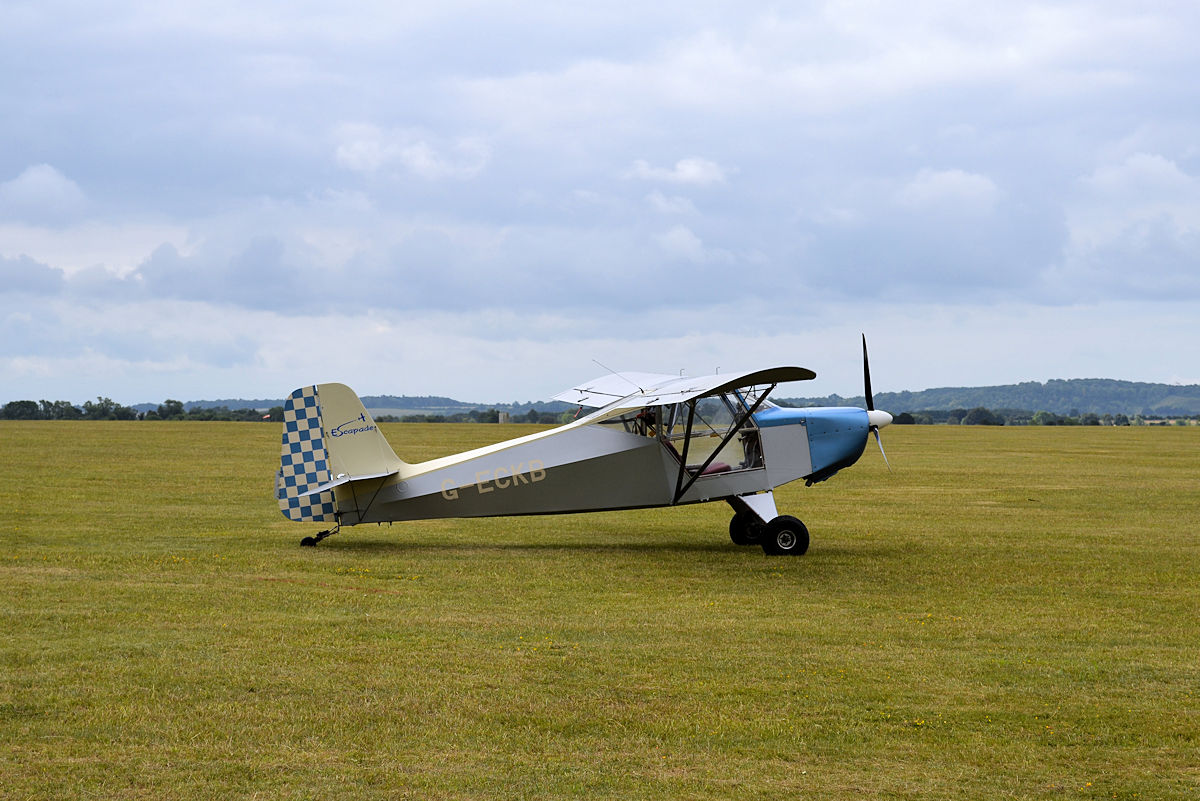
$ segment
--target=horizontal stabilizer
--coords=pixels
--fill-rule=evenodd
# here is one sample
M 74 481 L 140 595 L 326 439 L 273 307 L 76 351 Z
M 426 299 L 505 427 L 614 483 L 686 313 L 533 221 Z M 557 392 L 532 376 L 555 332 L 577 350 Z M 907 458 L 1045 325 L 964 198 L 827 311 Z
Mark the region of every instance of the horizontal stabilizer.
M 372 474 L 353 476 L 343 474 L 328 482 L 320 485 L 300 494 L 300 497 L 317 494 L 333 489 L 335 487 L 352 482 L 383 478 L 399 474 L 399 469 L 388 472 L 383 472 Z

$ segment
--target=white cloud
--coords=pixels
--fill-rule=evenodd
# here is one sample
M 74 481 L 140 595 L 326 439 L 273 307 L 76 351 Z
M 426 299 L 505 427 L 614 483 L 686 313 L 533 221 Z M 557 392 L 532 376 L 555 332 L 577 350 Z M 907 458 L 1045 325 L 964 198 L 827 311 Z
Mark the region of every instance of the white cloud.
M 636 160 L 630 170 L 626 173 L 626 177 L 701 187 L 725 182 L 726 172 L 720 165 L 713 161 L 697 157 L 681 158 L 672 168 L 654 167 L 644 160 Z
M 1113 230 L 1138 220 L 1166 217 L 1180 231 L 1200 230 L 1200 178 L 1187 174 L 1173 161 L 1159 154 L 1135 153 L 1120 162 L 1102 165 L 1081 181 L 1081 196 L 1072 211 L 1073 226 L 1082 235 L 1094 240 L 1101 239 Z
M 457 76 L 449 82 L 457 98 L 490 121 L 531 133 L 586 128 L 606 134 L 626 131 L 630 125 L 653 123 L 660 130 L 678 124 L 816 120 L 863 112 L 877 119 L 897 104 L 935 94 L 964 92 L 968 108 L 951 123 L 973 118 L 973 110 L 1012 91 L 1022 104 L 1059 102 L 1085 94 L 1139 87 L 1143 64 L 1185 60 L 1190 45 L 1176 10 L 1131 12 L 1090 4 L 1048 5 L 1031 1 L 979 6 L 948 2 L 923 2 L 917 8 L 883 3 L 832 2 L 789 10 L 753 5 L 721 10 L 677 9 L 680 19 L 638 48 L 589 48 L 587 57 L 484 75 Z
M 1062 262 L 1047 274 L 1047 283 L 1060 293 L 1075 292 L 1096 298 L 1120 293 L 1135 297 L 1200 298 L 1200 275 L 1195 267 L 1200 261 L 1200 178 L 1186 173 L 1175 162 L 1157 154 L 1135 153 L 1120 161 L 1099 166 L 1078 183 L 1078 193 L 1066 210 L 1069 234 Z
M 669 256 L 693 262 L 700 262 L 705 260 L 706 256 L 704 245 L 700 238 L 685 226 L 677 225 L 656 237 L 659 246 Z
M 366 173 L 375 172 L 395 155 L 384 141 L 383 132 L 376 126 L 365 124 L 345 124 L 340 127 L 337 133 L 338 143 L 335 150 L 335 158 L 338 164 L 348 169 Z
M 361 173 L 375 173 L 396 165 L 424 179 L 433 181 L 447 178 L 463 180 L 475 177 L 487 166 L 491 153 L 486 141 L 478 137 L 460 137 L 441 143 L 430 142 L 431 135 L 413 130 L 384 130 L 369 124 L 347 124 L 340 127 L 337 133 L 338 143 L 335 150 L 335 160 L 343 167 Z
M 127 221 L 113 223 L 89 221 L 55 228 L 39 225 L 0 222 L 0 255 L 12 258 L 24 255 L 70 274 L 99 265 L 118 275 L 126 275 L 165 241 L 185 253 L 191 250 L 191 236 L 188 227 L 176 224 Z
M 28 166 L 19 176 L 0 184 L 0 215 L 30 220 L 47 220 L 56 221 L 76 216 L 87 206 L 87 199 L 83 191 L 77 184 L 51 165 L 45 163 Z
M 646 196 L 647 203 L 659 213 L 677 215 L 698 213 L 694 203 L 688 198 L 676 195 L 667 196 L 657 190 Z
M 898 203 L 916 210 L 938 210 L 944 212 L 989 213 L 994 207 L 1002 194 L 994 182 L 986 176 L 957 169 L 937 171 L 923 168 L 917 175 L 901 188 L 897 194 Z

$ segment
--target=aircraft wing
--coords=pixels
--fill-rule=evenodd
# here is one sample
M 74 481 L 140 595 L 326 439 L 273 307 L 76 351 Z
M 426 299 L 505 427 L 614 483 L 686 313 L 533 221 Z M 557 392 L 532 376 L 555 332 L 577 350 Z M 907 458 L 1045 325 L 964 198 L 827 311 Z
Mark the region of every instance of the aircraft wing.
M 631 408 L 678 403 L 702 396 L 744 387 L 814 379 L 816 373 L 805 368 L 790 366 L 782 366 L 758 370 L 693 377 L 686 377 L 641 373 L 616 373 L 607 375 L 555 395 L 552 399 L 592 407 Z
M 633 372 L 607 374 L 557 394 L 551 399 L 589 407 L 602 407 L 635 393 L 643 392 L 678 380 L 680 376 Z

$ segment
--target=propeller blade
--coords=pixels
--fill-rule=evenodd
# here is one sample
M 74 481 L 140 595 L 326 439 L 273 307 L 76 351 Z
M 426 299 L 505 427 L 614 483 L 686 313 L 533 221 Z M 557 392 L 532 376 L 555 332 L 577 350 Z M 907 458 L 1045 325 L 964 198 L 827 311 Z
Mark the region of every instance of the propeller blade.
M 874 403 L 870 377 L 869 365 L 867 349 L 867 345 L 864 332 L 862 335 L 863 355 L 864 373 L 864 392 L 867 411 L 874 411 Z
M 871 430 L 874 434 L 876 440 L 889 472 L 891 472 L 890 463 L 887 458 L 886 453 L 882 444 L 881 435 L 880 435 L 878 426 L 872 426 Z
M 879 431 L 881 427 L 888 425 L 893 421 L 892 415 L 887 412 L 875 410 L 873 394 L 871 384 L 867 346 L 865 333 L 862 334 L 864 380 L 864 393 L 869 425 L 869 429 L 874 435 L 889 472 L 892 471 L 884 449 Z

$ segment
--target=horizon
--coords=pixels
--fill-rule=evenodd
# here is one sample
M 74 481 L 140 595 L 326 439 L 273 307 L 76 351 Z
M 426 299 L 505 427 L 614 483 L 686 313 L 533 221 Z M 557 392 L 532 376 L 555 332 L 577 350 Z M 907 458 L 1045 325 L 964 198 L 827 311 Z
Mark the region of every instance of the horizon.
M 149 398 L 273 396 L 305 384 L 342 381 L 366 396 L 417 385 L 447 396 L 546 397 L 596 375 L 595 360 L 618 370 L 700 374 L 766 365 L 803 365 L 819 374 L 806 393 L 851 396 L 862 386 L 859 332 L 867 333 L 875 388 L 989 386 L 1113 374 L 1140 383 L 1200 385 L 1200 111 L 1198 7 L 1174 2 L 1063 4 L 1022 0 L 969 5 L 938 0 L 914 8 L 834 0 L 781 9 L 777 4 L 495 8 L 451 1 L 432 8 L 381 5 L 323 9 L 182 2 L 167 6 L 54 0 L 0 7 L 0 64 L 10 79 L 0 110 L 0 391 L 22 398 L 75 399 L 105 388 L 123 405 Z
M 277 397 L 253 397 L 245 395 L 234 395 L 222 397 L 183 399 L 169 396 L 158 400 L 145 400 L 128 402 L 102 393 L 79 402 L 63 398 L 16 398 L 0 399 L 0 406 L 9 402 L 30 400 L 37 401 L 65 401 L 77 407 L 93 399 L 107 398 L 121 405 L 133 408 L 163 404 L 169 401 L 178 401 L 184 404 L 267 401 L 282 402 L 286 397 L 286 392 Z M 1157 382 L 1140 382 L 1123 379 L 1089 377 L 1085 378 L 1035 380 L 1003 384 L 930 387 L 914 390 L 883 390 L 873 389 L 873 396 L 908 393 L 912 394 L 948 390 L 980 390 L 1037 384 L 1043 387 L 1053 381 L 1108 381 L 1138 385 L 1145 385 L 1200 389 L 1200 383 L 1188 384 Z M 468 400 L 440 393 L 397 394 L 393 393 L 363 393 L 359 396 L 364 400 L 371 398 L 405 398 L 409 399 L 432 398 L 449 400 L 468 406 L 513 405 L 552 403 L 556 401 L 540 398 L 484 401 Z M 770 397 L 785 400 L 802 400 L 835 397 L 847 400 L 864 397 L 862 391 L 848 395 L 835 392 L 820 394 L 784 394 L 778 387 Z M 809 382 L 790 382 L 779 386 L 805 386 Z

